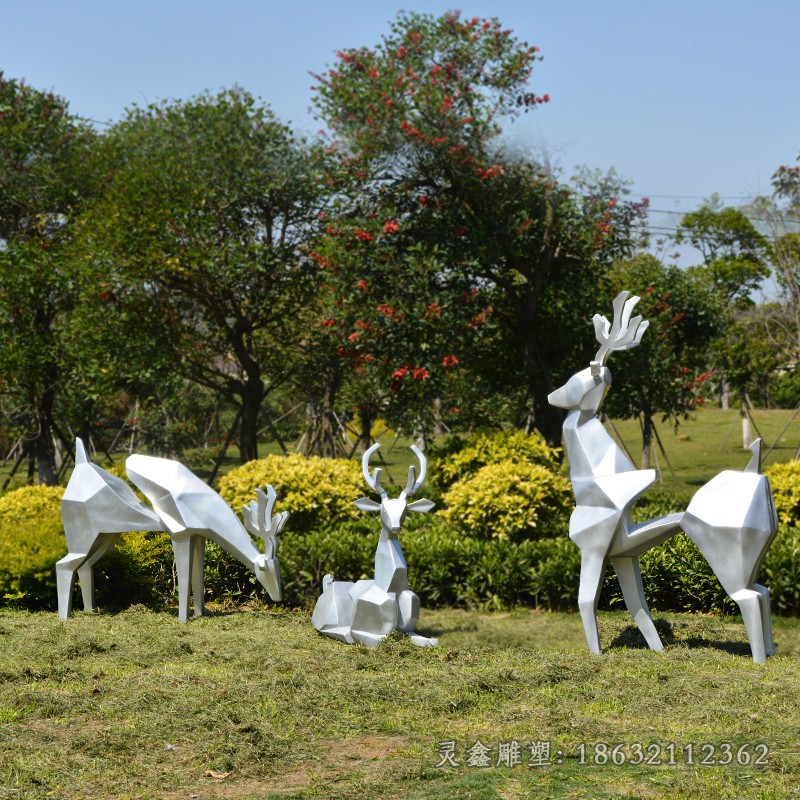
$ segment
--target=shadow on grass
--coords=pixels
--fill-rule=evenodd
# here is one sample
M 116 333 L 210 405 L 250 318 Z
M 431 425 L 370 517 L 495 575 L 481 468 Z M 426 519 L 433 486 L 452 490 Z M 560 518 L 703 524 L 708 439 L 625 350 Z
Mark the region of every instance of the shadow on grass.
M 751 656 L 751 649 L 749 643 L 745 642 L 728 640 L 717 640 L 700 635 L 696 633 L 686 636 L 676 636 L 669 621 L 662 619 L 654 619 L 654 625 L 665 647 L 680 645 L 693 649 L 713 649 L 739 656 Z M 629 625 L 617 634 L 609 647 L 614 648 L 647 649 L 648 645 L 641 633 L 635 625 Z

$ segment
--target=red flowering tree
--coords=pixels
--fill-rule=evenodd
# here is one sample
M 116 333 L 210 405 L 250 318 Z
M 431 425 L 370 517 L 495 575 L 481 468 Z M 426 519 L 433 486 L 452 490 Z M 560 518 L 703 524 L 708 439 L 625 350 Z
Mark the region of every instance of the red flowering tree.
M 405 307 L 407 286 L 418 286 L 417 310 L 433 302 L 448 310 L 437 321 L 443 341 L 457 343 L 451 350 L 485 396 L 495 389 L 521 398 L 517 421 L 538 428 L 552 444 L 561 441 L 561 416 L 545 400 L 582 346 L 575 322 L 596 299 L 597 280 L 616 256 L 631 253 L 631 231 L 644 209 L 622 201 L 620 184 L 605 179 L 588 181 L 578 191 L 562 185 L 537 165 L 508 156 L 499 148 L 500 121 L 548 102 L 549 95 L 530 92 L 528 85 L 539 49 L 519 40 L 495 19 L 461 19 L 457 12 L 441 16 L 401 13 L 379 46 L 341 51 L 335 66 L 317 77 L 316 106 L 334 133 L 330 148 L 340 156 L 339 167 L 328 176 L 342 198 L 334 229 L 346 231 L 325 254 L 351 286 L 364 277 L 373 288 L 370 301 L 400 309 L 415 326 L 420 312 Z M 412 330 L 397 338 L 404 356 L 396 367 L 422 365 L 422 357 L 410 349 L 417 341 Z M 355 258 L 356 244 L 374 245 L 377 239 L 366 241 L 365 233 L 384 237 L 380 257 Z M 475 298 L 475 307 L 460 309 L 456 300 L 466 294 Z M 420 264 L 429 265 L 423 280 L 416 281 Z M 397 301 L 377 293 L 401 291 Z M 490 320 L 491 336 L 478 334 Z M 433 387 L 431 367 L 431 377 L 417 383 Z M 465 323 L 460 312 L 471 312 Z

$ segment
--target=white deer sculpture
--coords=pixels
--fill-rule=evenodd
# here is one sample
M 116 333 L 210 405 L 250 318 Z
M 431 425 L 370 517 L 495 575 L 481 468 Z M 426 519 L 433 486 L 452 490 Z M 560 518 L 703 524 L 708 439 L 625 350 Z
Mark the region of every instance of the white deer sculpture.
M 683 529 L 700 549 L 728 595 L 740 606 L 754 660 L 761 663 L 773 652 L 768 590 L 754 582 L 760 565 L 777 529 L 777 518 L 767 477 L 760 473 L 760 439 L 752 446 L 753 455 L 744 472 L 724 471 L 698 490 L 686 511 L 633 525 L 630 511 L 636 499 L 658 478 L 657 470 L 637 470 L 605 430 L 596 413 L 611 383 L 611 373 L 603 363 L 611 352 L 638 346 L 648 325 L 640 316 L 631 318 L 633 309 L 640 298 L 623 291 L 614 299 L 614 325 L 598 313 L 593 319 L 596 336 L 601 348 L 588 368 L 572 376 L 566 384 L 549 395 L 550 404 L 568 410 L 563 429 L 576 505 L 570 519 L 569 535 L 582 551 L 578 604 L 589 648 L 592 653 L 601 653 L 597 620 L 597 608 L 606 564 L 610 560 L 618 577 L 626 605 L 648 645 L 655 650 L 664 649 L 645 600 L 638 556 Z
M 141 455 L 131 455 L 126 462 L 128 476 L 153 505 L 154 511 L 140 501 L 125 482 L 89 461 L 80 438 L 76 443 L 76 465 L 62 500 L 62 514 L 69 553 L 56 564 L 60 618 L 66 618 L 72 613 L 72 592 L 76 570 L 80 579 L 85 610 L 94 609 L 92 565 L 114 546 L 121 532 L 140 530 L 169 531 L 175 558 L 179 599 L 178 617 L 180 622 L 188 621 L 190 598 L 194 600 L 194 616 L 202 615 L 204 608 L 204 539 L 210 539 L 251 569 L 274 601 L 281 600 L 279 563 L 276 554 L 276 536 L 285 524 L 289 512 L 271 516 L 276 494 L 270 485 L 266 493 L 256 490 L 258 500 L 243 508 L 244 528 L 233 511 L 217 493 L 178 461 Z M 264 553 L 255 545 L 247 531 L 264 539 Z
M 409 589 L 406 562 L 400 545 L 398 536 L 407 512 L 428 512 L 435 504 L 424 498 L 409 503 L 409 499 L 422 485 L 426 472 L 426 458 L 416 446 L 410 447 L 420 462 L 420 474 L 417 478 L 415 466 L 410 466 L 407 485 L 396 499 L 391 499 L 380 483 L 381 469 L 377 468 L 370 475 L 369 462 L 372 453 L 380 446 L 377 442 L 365 452 L 362 459 L 362 469 L 367 485 L 380 495 L 380 503 L 365 497 L 355 501 L 357 507 L 364 512 L 380 512 L 382 528 L 375 555 L 374 579 L 354 582 L 335 581 L 330 573 L 323 578 L 323 591 L 316 604 L 311 622 L 317 630 L 327 636 L 350 644 L 357 642 L 370 646 L 376 645 L 395 629 L 408 635 L 411 641 L 418 646 L 435 646 L 439 641 L 414 633 L 420 610 L 420 598 Z

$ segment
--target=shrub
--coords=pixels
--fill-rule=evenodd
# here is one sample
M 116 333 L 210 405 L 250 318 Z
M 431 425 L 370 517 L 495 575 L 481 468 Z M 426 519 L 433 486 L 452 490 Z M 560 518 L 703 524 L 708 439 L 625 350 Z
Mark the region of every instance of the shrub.
M 64 489 L 60 487 L 32 486 L 17 489 L 0 497 L 0 600 L 12 601 L 30 608 L 53 607 L 56 597 L 55 562 L 65 555 L 67 551 L 60 513 L 60 507 Z
M 277 510 L 290 512 L 292 516 L 289 523 L 293 531 L 306 531 L 338 522 L 355 519 L 360 515 L 353 502 L 364 494 L 365 487 L 359 463 L 354 461 L 301 456 L 297 453 L 286 456 L 271 456 L 250 462 L 232 470 L 220 480 L 220 494 L 237 512 L 255 497 L 255 489 L 271 483 L 278 494 Z
M 799 526 L 800 522 L 800 461 L 796 460 L 781 464 L 774 464 L 766 469 L 765 473 L 769 479 L 776 508 L 781 523 Z
M 474 475 L 484 466 L 507 461 L 518 463 L 536 464 L 552 470 L 558 470 L 561 458 L 561 450 L 550 448 L 539 436 L 527 435 L 521 431 L 505 431 L 496 433 L 479 433 L 465 439 L 455 436 L 448 437 L 444 442 L 433 449 L 430 472 L 433 480 L 439 489 L 445 491 L 457 481 Z
M 481 467 L 475 474 L 454 483 L 443 498 L 446 507 L 441 513 L 443 517 L 460 529 L 478 537 L 518 540 L 527 537 L 546 537 L 566 534 L 568 527 L 568 517 L 573 507 L 573 497 L 569 481 L 544 466 L 509 460 Z

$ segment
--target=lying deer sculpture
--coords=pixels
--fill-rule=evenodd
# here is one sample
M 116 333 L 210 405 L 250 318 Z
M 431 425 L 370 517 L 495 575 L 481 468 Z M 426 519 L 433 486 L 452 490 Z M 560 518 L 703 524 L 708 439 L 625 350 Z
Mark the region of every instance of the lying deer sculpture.
M 618 577 L 626 606 L 650 648 L 657 650 L 664 649 L 645 600 L 638 556 L 683 529 L 703 554 L 722 585 L 741 610 L 754 661 L 762 662 L 773 652 L 768 589 L 755 583 L 759 566 L 777 530 L 777 517 L 768 480 L 760 471 L 760 439 L 752 447 L 753 456 L 743 472 L 724 471 L 697 491 L 685 512 L 673 514 L 633 525 L 630 511 L 636 499 L 658 478 L 657 470 L 637 470 L 606 431 L 596 414 L 611 382 L 611 373 L 603 364 L 611 352 L 638 346 L 648 325 L 641 316 L 631 317 L 633 309 L 640 298 L 623 291 L 614 301 L 614 325 L 598 313 L 593 319 L 597 340 L 602 346 L 588 368 L 572 376 L 566 384 L 549 395 L 550 404 L 568 410 L 563 429 L 576 505 L 570 519 L 569 535 L 582 551 L 578 604 L 590 652 L 601 653 L 596 614 L 605 568 L 609 558 Z
M 390 498 L 380 483 L 381 469 L 377 468 L 370 475 L 369 462 L 372 453 L 381 446 L 376 443 L 365 452 L 362 459 L 362 469 L 367 485 L 380 495 L 380 503 L 365 497 L 355 501 L 357 507 L 364 512 L 380 512 L 382 528 L 375 555 L 374 579 L 354 582 L 335 581 L 330 573 L 323 578 L 323 591 L 317 602 L 311 621 L 317 630 L 330 637 L 350 644 L 357 642 L 370 646 L 376 645 L 395 629 L 407 634 L 413 643 L 419 646 L 436 646 L 438 641 L 414 633 L 420 610 L 420 598 L 409 589 L 406 562 L 401 549 L 398 536 L 407 512 L 428 512 L 435 504 L 426 499 L 409 502 L 409 498 L 422 486 L 426 472 L 426 458 L 416 446 L 410 447 L 420 462 L 420 474 L 418 478 L 413 464 L 409 469 L 407 485 L 396 499 Z
M 139 530 L 164 530 L 170 533 L 175 559 L 179 598 L 179 621 L 187 622 L 191 597 L 195 616 L 203 615 L 204 607 L 204 543 L 209 538 L 251 569 L 274 601 L 281 600 L 279 564 L 276 555 L 277 535 L 286 523 L 288 511 L 273 517 L 272 510 L 277 495 L 269 485 L 266 493 L 256 489 L 257 499 L 243 509 L 244 528 L 231 509 L 217 493 L 180 463 L 172 460 L 134 454 L 126 460 L 128 476 L 152 503 L 154 511 L 140 501 L 125 482 L 89 461 L 80 438 L 76 442 L 76 465 L 62 500 L 62 514 L 69 553 L 56 564 L 60 618 L 66 618 L 72 613 L 72 592 L 76 570 L 80 579 L 84 609 L 95 609 L 92 570 L 94 563 L 114 546 L 121 532 Z M 257 548 L 247 531 L 264 539 L 264 553 Z

